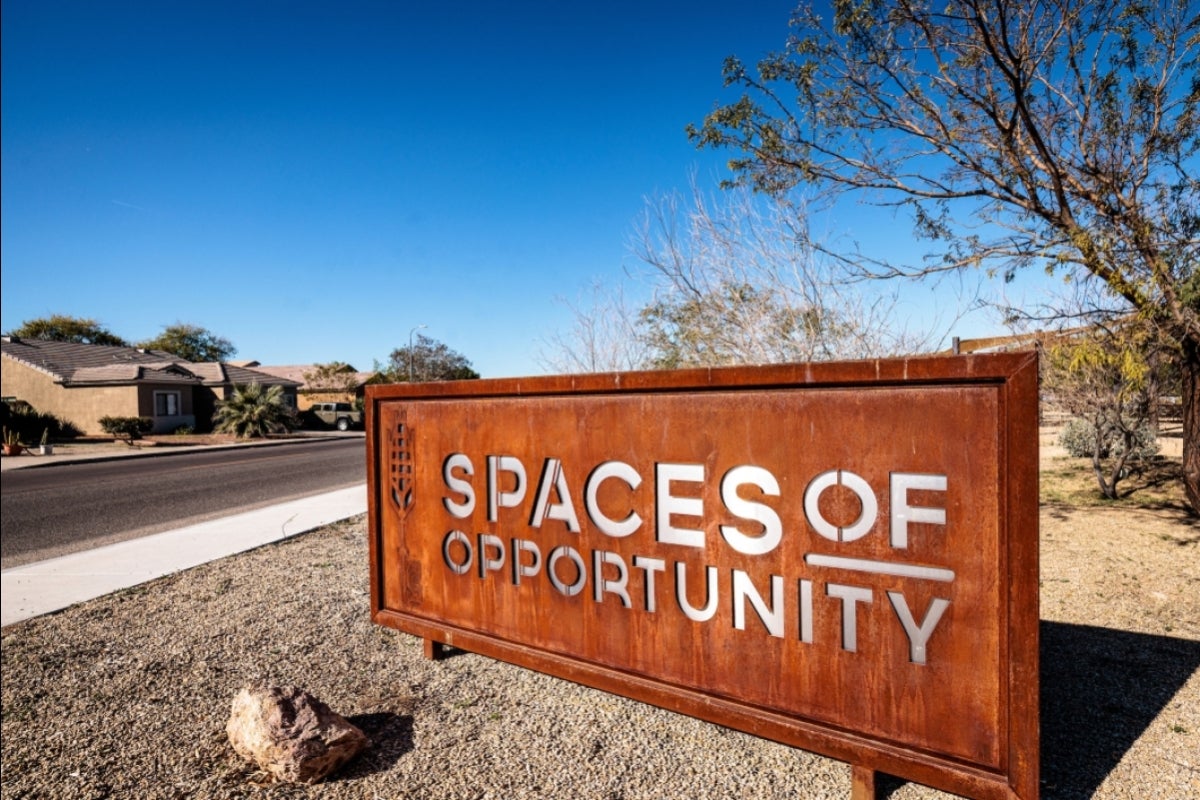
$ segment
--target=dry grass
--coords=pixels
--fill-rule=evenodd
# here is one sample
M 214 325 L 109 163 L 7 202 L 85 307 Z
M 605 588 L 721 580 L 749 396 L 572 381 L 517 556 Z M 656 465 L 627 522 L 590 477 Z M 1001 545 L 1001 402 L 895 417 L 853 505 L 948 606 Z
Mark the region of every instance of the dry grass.
M 1132 465 L 1128 475 L 1118 483 L 1118 497 L 1115 501 L 1104 497 L 1098 487 L 1090 459 L 1065 457 L 1053 459 L 1051 464 L 1042 463 L 1040 497 L 1043 505 L 1064 505 L 1078 507 L 1138 508 L 1156 510 L 1182 510 L 1186 508 L 1182 484 L 1182 463 L 1180 459 L 1161 456 Z
M 1160 439 L 1160 453 L 1152 458 L 1132 462 L 1126 466 L 1127 474 L 1117 483 L 1118 498 L 1114 500 L 1102 496 L 1090 458 L 1070 457 L 1057 442 L 1062 424 L 1052 424 L 1041 427 L 1040 498 L 1042 505 L 1097 509 L 1138 509 L 1187 513 L 1182 481 L 1181 440 L 1175 430 L 1168 429 Z M 1104 469 L 1111 469 L 1111 462 L 1105 462 Z

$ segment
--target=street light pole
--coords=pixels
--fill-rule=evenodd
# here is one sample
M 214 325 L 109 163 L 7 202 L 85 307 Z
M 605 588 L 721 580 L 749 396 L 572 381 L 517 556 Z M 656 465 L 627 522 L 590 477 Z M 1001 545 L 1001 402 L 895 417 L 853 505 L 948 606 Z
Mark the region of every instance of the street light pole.
M 420 324 L 410 330 L 409 343 L 409 348 L 408 381 L 413 383 L 413 337 L 416 331 L 428 327 L 424 324 Z

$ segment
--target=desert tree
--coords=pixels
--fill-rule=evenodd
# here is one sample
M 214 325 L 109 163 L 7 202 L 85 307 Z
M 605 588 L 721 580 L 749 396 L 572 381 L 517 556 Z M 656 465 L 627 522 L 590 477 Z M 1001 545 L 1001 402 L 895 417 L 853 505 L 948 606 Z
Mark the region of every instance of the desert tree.
M 921 349 L 928 337 L 909 335 L 896 323 L 894 294 L 868 291 L 847 282 L 841 265 L 812 249 L 800 200 L 785 196 L 761 197 L 742 187 L 712 197 L 693 180 L 688 194 L 676 192 L 647 199 L 643 213 L 631 231 L 627 244 L 633 263 L 626 269 L 623 283 L 593 289 L 593 306 L 572 306 L 574 325 L 567 335 L 556 336 L 553 366 L 566 371 L 675 368 L 807 361 L 882 356 Z M 627 301 L 624 286 L 644 300 Z
M 386 370 L 389 379 L 394 382 L 418 382 L 472 379 L 480 377 L 467 358 L 444 343 L 418 333 L 413 343 L 393 350 L 390 354 Z
M 231 341 L 203 327 L 197 325 L 178 322 L 172 325 L 165 326 L 157 337 L 138 343 L 141 348 L 166 352 L 190 362 L 225 362 L 238 351 Z
M 638 333 L 647 354 L 647 366 L 658 368 L 795 362 L 875 357 L 919 350 L 927 338 L 909 334 L 896 322 L 894 294 L 867 291 L 867 287 L 847 282 L 843 267 L 813 247 L 803 202 L 793 195 L 757 196 L 742 186 L 715 198 L 708 195 L 693 181 L 689 198 L 677 193 L 651 200 L 629 244 L 644 280 L 653 287 L 652 299 L 639 312 Z
M 127 346 L 128 342 L 110 331 L 94 319 L 55 314 L 48 317 L 37 318 L 23 322 L 21 326 L 11 331 L 9 335 L 27 339 L 118 346 Z
M 561 373 L 585 373 L 627 371 L 643 368 L 646 362 L 646 352 L 637 331 L 638 311 L 629 305 L 622 282 L 596 282 L 577 300 L 561 300 L 568 310 L 571 323 L 569 330 L 552 332 L 543 342 L 538 357 L 539 364 L 550 371 Z
M 337 361 L 313 365 L 312 369 L 304 372 L 303 377 L 310 391 L 323 392 L 338 394 L 355 395 L 360 385 L 358 374 L 352 366 L 344 362 Z
M 854 248 L 828 252 L 865 276 L 926 276 L 978 266 L 1007 278 L 1035 266 L 1078 283 L 1096 283 L 1110 300 L 1096 316 L 1136 314 L 1174 355 L 1183 382 L 1185 490 L 1191 506 L 1200 511 L 1200 197 L 1200 77 L 1200 16 L 1191 0 L 1092 2 L 1088 0 L 889 0 L 835 0 L 826 19 L 809 4 L 796 10 L 787 46 L 749 67 L 733 56 L 724 63 L 725 85 L 739 88 L 741 95 L 687 130 L 697 146 L 731 149 L 733 180 L 776 195 L 804 183 L 830 204 L 848 192 L 870 202 L 908 209 L 917 234 L 931 244 L 927 258 L 910 265 Z
M 1151 346 L 1146 340 L 1148 333 L 1134 317 L 1110 326 L 1098 325 L 1047 340 L 1042 349 L 1042 389 L 1051 402 L 1071 413 L 1074 418 L 1063 433 L 1071 435 L 1068 450 L 1079 448 L 1073 455 L 1088 454 L 1099 489 L 1104 498 L 1118 498 L 1118 485 L 1133 460 L 1158 450 L 1151 420 L 1153 361 L 1145 357 Z

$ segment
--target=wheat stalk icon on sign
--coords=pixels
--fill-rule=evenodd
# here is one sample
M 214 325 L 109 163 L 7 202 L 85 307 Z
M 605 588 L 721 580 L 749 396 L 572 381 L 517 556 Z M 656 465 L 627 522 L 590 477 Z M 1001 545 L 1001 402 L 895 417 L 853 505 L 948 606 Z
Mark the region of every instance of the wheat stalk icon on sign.
M 391 442 L 390 477 L 391 498 L 400 513 L 406 513 L 414 503 L 413 478 L 413 462 L 411 450 L 411 434 L 402 411 L 399 419 L 396 423 Z

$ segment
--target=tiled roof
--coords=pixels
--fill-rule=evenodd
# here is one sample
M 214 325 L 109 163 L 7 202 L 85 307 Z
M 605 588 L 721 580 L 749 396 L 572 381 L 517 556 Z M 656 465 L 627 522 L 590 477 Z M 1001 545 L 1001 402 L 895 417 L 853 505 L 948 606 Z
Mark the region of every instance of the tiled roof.
M 223 367 L 227 381 L 237 385 L 246 385 L 252 383 L 257 383 L 261 385 L 290 385 L 299 386 L 301 381 L 271 374 L 261 369 L 250 369 L 230 364 L 214 365 Z
M 141 377 L 143 367 L 136 364 L 114 364 L 109 366 L 80 367 L 73 372 L 72 379 L 77 381 L 94 382 L 128 382 L 136 380 Z
M 303 385 L 305 382 L 304 374 L 313 370 L 315 365 L 294 365 L 272 366 L 257 364 L 253 368 L 260 372 L 264 372 L 282 378 L 295 381 Z
M 266 385 L 298 385 L 299 381 L 292 381 L 253 370 L 213 362 L 195 363 L 180 359 L 168 353 L 137 348 L 25 339 L 4 336 L 0 341 L 0 350 L 5 356 L 52 376 L 55 381 L 65 385 L 157 383 L 183 383 L 213 385 L 260 383 Z
M 304 375 L 312 372 L 322 365 L 306 364 L 304 365 L 255 365 L 255 371 L 263 372 L 297 382 L 301 390 L 312 389 Z M 377 373 L 373 371 L 369 372 L 351 371 L 357 384 L 362 385 L 368 383 Z
M 188 368 L 193 374 L 200 378 L 202 382 L 209 385 L 216 384 L 222 384 L 226 382 L 225 365 L 214 362 L 204 362 L 200 363 L 189 363 Z
M 6 336 L 0 342 L 0 349 L 4 355 L 48 374 L 62 384 L 107 383 L 126 384 L 145 381 L 198 382 L 186 369 L 174 368 L 175 361 L 171 355 L 163 352 L 142 350 L 137 348 L 12 338 Z
M 88 384 L 171 383 L 197 383 L 196 376 L 187 371 L 175 368 L 159 369 L 147 365 L 129 364 L 115 364 L 107 366 L 85 367 L 76 370 L 69 381 L 63 382 L 77 385 Z

